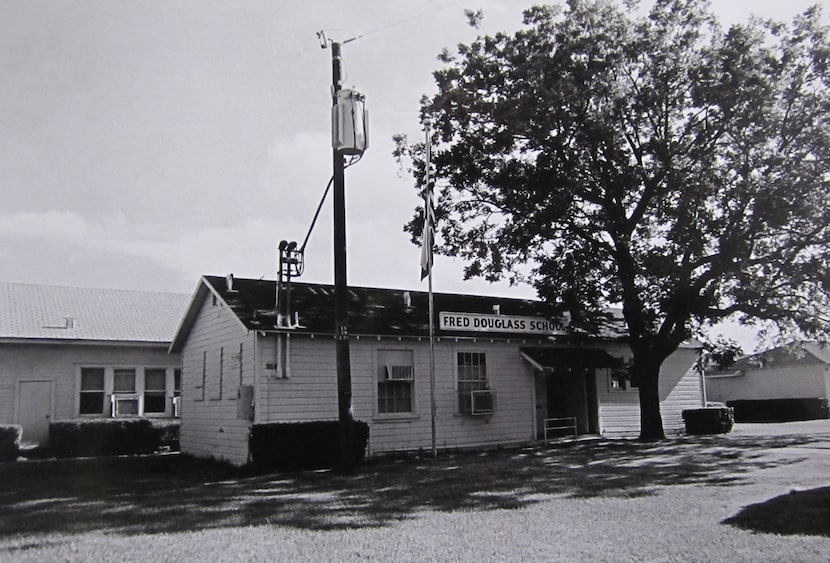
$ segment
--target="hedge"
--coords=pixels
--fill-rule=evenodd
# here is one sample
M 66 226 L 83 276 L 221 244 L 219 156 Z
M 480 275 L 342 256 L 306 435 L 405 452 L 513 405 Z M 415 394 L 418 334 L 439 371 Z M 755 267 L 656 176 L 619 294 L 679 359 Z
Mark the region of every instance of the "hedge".
M 733 409 L 726 407 L 708 407 L 704 408 L 682 410 L 682 417 L 684 421 L 687 434 L 694 435 L 723 434 L 728 433 L 732 430 L 735 421 Z
M 263 469 L 286 471 L 331 468 L 337 467 L 340 460 L 340 421 L 313 421 L 297 423 L 273 423 L 252 425 L 249 443 L 253 466 Z M 363 464 L 369 433 L 368 423 L 361 421 L 353 421 L 353 443 L 355 464 Z
M 59 458 L 66 457 L 146 454 L 157 452 L 162 449 L 179 450 L 179 421 L 166 419 L 126 418 L 111 418 L 109 419 L 87 419 L 51 422 L 49 429 L 50 444 L 54 455 Z
M 19 452 L 20 441 L 22 434 L 22 427 L 19 425 L 0 425 L 0 462 L 13 461 L 17 459 Z
M 728 401 L 727 406 L 734 408 L 736 422 L 781 422 L 823 419 L 830 419 L 830 411 L 827 398 L 798 398 L 792 399 L 740 400 Z

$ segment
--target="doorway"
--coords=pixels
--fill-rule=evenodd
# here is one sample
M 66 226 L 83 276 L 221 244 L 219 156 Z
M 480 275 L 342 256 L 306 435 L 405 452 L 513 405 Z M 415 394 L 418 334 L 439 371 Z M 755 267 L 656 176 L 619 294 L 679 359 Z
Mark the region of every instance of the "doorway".
M 49 425 L 52 415 L 52 381 L 20 381 L 18 399 L 18 423 L 22 428 L 21 443 L 29 445 L 44 445 L 48 443 L 49 435 Z
M 594 368 L 576 367 L 559 367 L 536 372 L 537 407 L 537 440 L 544 436 L 544 418 L 553 418 L 572 417 L 576 420 L 577 434 L 599 434 L 598 400 L 597 395 L 596 373 Z

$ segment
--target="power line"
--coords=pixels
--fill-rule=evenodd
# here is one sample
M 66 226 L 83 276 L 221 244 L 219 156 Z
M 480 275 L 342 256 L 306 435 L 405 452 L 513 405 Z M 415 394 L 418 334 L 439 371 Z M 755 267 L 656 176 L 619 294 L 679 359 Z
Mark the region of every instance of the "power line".
M 366 37 L 374 34 L 409 22 L 432 14 L 446 9 L 455 5 L 460 4 L 466 0 L 456 0 L 430 10 L 410 16 L 401 20 L 396 21 L 357 35 L 351 39 L 343 42 L 352 41 Z

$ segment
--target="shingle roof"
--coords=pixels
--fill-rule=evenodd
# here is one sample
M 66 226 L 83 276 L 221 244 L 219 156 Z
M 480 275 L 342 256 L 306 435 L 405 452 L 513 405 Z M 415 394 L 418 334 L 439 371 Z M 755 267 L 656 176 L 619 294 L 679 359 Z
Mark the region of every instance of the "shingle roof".
M 170 343 L 189 301 L 189 295 L 126 290 L 84 288 L 8 282 L 0 282 L 0 339 L 42 339 L 149 342 Z
M 358 287 L 349 286 L 349 333 L 353 335 L 370 335 L 420 337 L 429 336 L 428 313 L 428 293 L 420 291 Z M 234 278 L 232 291 L 227 289 L 226 278 L 217 276 L 204 276 L 194 297 L 194 302 L 183 320 L 171 349 L 176 350 L 181 346 L 202 300 L 211 293 L 226 303 L 244 327 L 250 330 L 271 331 L 280 329 L 275 326 L 275 309 L 276 281 Z M 434 312 L 448 311 L 463 313 L 492 313 L 494 304 L 499 306 L 499 314 L 549 319 L 557 316 L 553 308 L 542 301 L 498 297 L 440 293 L 433 293 Z M 296 314 L 300 325 L 291 331 L 324 334 L 335 333 L 334 310 L 334 288 L 330 285 L 293 282 L 291 288 L 291 312 Z M 494 332 L 485 335 L 492 338 L 516 338 L 521 336 L 513 332 Z M 604 338 L 620 338 L 619 324 L 615 322 L 605 334 Z M 454 329 L 452 336 L 483 336 L 480 332 L 465 333 Z M 436 322 L 436 334 L 441 335 Z

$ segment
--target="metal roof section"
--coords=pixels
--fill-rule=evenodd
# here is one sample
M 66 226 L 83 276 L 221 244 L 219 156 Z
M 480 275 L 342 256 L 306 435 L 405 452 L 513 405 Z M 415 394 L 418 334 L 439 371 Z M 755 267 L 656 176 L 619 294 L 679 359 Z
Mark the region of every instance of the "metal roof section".
M 623 365 L 623 359 L 611 356 L 607 351 L 598 348 L 576 347 L 520 347 L 520 355 L 538 370 L 545 373 L 550 372 L 557 368 L 615 368 Z
M 128 290 L 86 288 L 7 282 L 0 282 L 0 339 L 13 340 L 110 341 L 129 342 L 170 343 L 188 304 L 189 295 Z
M 287 332 L 334 335 L 334 291 L 332 285 L 292 282 L 291 287 L 289 326 L 278 325 L 276 309 L 276 281 L 212 276 L 203 276 L 171 346 L 171 352 L 180 350 L 201 305 L 208 295 L 213 295 L 227 306 L 248 330 L 266 332 Z M 561 338 L 568 341 L 591 338 L 572 334 L 557 318 L 556 311 L 545 303 L 533 300 L 443 293 L 433 293 L 436 318 L 447 312 L 454 317 L 471 319 L 467 326 L 458 325 L 439 327 L 439 317 L 435 319 L 436 335 L 440 337 L 458 337 L 532 339 Z M 356 336 L 428 337 L 428 293 L 424 291 L 353 287 L 349 287 L 349 333 Z M 619 339 L 625 334 L 619 315 L 609 313 L 608 327 L 601 339 Z M 535 319 L 540 328 L 534 332 L 529 330 Z M 232 289 L 228 288 L 228 279 L 232 279 Z M 525 322 L 519 329 L 518 322 Z

